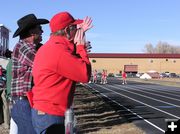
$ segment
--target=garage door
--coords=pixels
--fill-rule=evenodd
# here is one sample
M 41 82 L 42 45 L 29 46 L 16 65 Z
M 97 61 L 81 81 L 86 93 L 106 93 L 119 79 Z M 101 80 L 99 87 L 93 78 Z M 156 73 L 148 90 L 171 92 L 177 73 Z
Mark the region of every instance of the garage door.
M 130 73 L 131 72 L 135 73 L 138 72 L 138 65 L 124 65 L 124 71 Z

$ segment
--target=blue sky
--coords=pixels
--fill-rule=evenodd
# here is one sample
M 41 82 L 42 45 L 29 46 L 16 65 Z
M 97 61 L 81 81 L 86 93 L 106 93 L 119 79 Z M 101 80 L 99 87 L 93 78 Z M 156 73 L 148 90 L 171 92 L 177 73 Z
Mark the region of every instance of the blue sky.
M 154 46 L 160 41 L 167 42 L 172 45 L 180 46 L 180 0 L 1 0 L 0 17 L 0 24 L 3 24 L 11 30 L 10 37 L 10 49 L 13 50 L 13 48 L 18 39 L 18 37 L 13 40 L 12 36 L 14 32 L 17 28 L 17 20 L 23 16 L 30 13 L 34 13 L 38 18 L 45 18 L 50 20 L 52 16 L 59 12 L 63 11 L 67 11 L 71 13 L 75 18 L 83 18 L 86 16 L 92 17 L 94 27 L 87 32 L 87 39 L 91 41 L 92 47 L 92 52 L 109 53 L 142 53 L 145 45 L 148 43 L 152 43 Z M 44 35 L 43 42 L 46 42 L 48 40 L 50 32 L 49 25 L 43 25 Z

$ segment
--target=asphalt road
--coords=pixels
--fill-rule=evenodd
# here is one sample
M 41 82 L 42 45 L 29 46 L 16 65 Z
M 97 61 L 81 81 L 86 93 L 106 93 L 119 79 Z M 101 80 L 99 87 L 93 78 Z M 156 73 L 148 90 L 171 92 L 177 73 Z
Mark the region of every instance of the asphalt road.
M 93 89 L 100 93 L 102 96 L 109 100 L 114 102 L 117 106 L 118 112 L 122 113 L 129 121 L 134 123 L 148 134 L 164 134 L 167 128 L 167 124 L 166 119 L 180 119 L 180 88 L 176 87 L 158 85 L 156 84 L 142 83 L 130 81 L 129 80 L 127 85 L 122 85 L 120 80 L 116 79 L 117 78 L 113 78 L 109 80 L 108 79 L 108 84 L 103 85 L 101 84 L 97 84 L 91 83 L 87 85 L 88 87 Z

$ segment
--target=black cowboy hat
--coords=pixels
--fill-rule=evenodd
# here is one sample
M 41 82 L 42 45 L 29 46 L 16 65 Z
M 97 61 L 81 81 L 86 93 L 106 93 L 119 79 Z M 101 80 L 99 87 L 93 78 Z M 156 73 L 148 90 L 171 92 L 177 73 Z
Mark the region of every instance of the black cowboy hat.
M 15 32 L 13 36 L 13 38 L 19 35 L 21 35 L 21 33 L 27 30 L 30 30 L 28 29 L 34 26 L 42 24 L 46 24 L 50 22 L 46 19 L 37 19 L 35 15 L 33 14 L 29 14 L 25 16 L 18 20 L 17 23 L 19 27 Z

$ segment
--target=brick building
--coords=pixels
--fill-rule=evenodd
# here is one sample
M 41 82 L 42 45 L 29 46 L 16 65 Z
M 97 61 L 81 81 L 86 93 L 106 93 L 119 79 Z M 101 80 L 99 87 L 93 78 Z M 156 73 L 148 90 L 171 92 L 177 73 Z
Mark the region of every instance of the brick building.
M 180 74 L 180 54 L 156 54 L 138 53 L 90 53 L 89 55 L 91 63 L 92 63 L 92 68 L 100 71 L 103 69 L 105 69 L 110 73 L 118 74 L 119 72 L 124 70 L 128 73 L 144 73 L 152 70 L 156 71 L 160 73 L 167 72 L 173 73 Z

